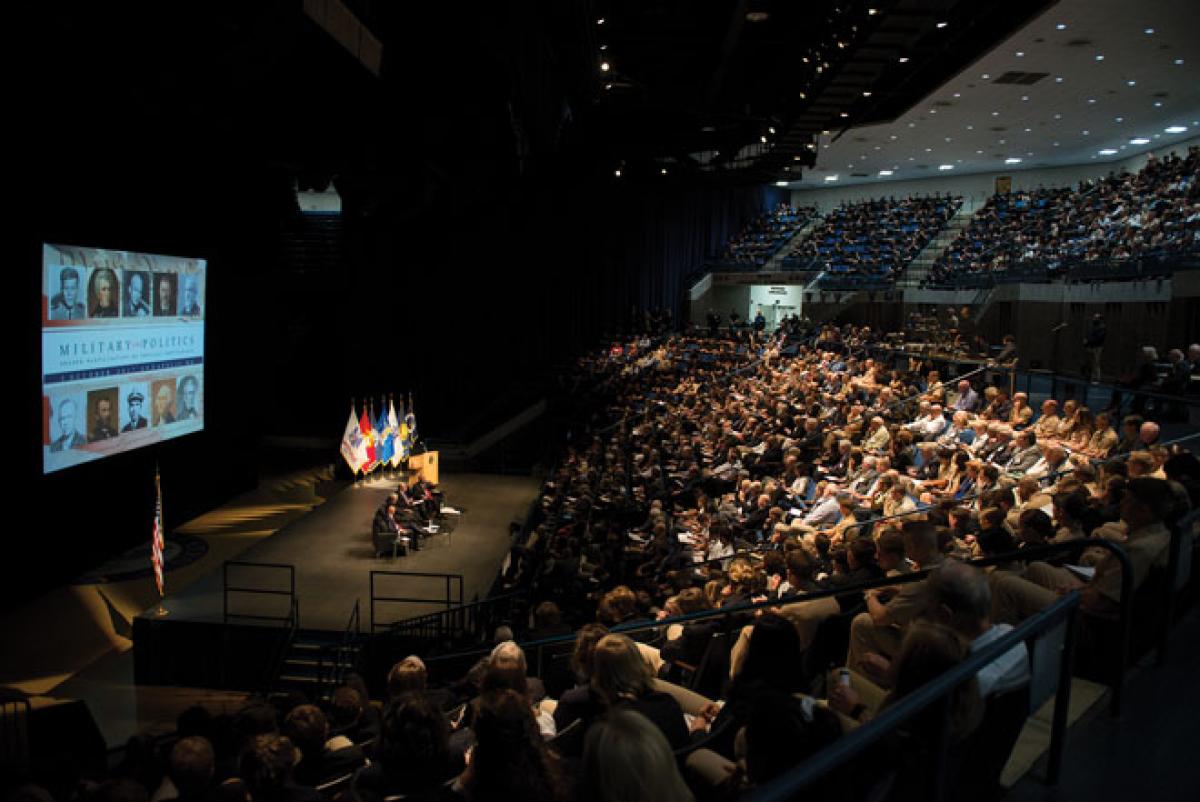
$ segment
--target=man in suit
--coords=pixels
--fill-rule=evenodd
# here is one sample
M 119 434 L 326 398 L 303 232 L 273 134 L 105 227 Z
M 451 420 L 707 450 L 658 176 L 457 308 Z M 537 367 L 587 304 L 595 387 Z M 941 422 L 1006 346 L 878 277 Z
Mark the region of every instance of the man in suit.
M 417 538 L 413 537 L 410 531 L 400 526 L 395 516 L 396 512 L 394 493 L 383 506 L 376 512 L 373 522 L 372 531 L 377 550 L 384 545 L 390 545 L 391 542 L 403 537 L 409 538 L 409 543 L 414 552 L 420 549 Z
M 1033 467 L 1041 457 L 1037 444 L 1036 435 L 1031 429 L 1023 429 L 1016 434 L 1014 451 L 1007 462 L 1002 464 L 1003 469 L 1008 472 L 1017 473 L 1022 473 Z
M 180 310 L 181 315 L 189 317 L 199 317 L 201 314 L 201 309 L 198 302 L 198 290 L 196 276 L 189 275 L 184 277 L 183 298 L 182 306 Z
M 77 298 L 81 279 L 78 272 L 75 268 L 67 267 L 60 272 L 60 292 L 51 298 L 50 309 L 50 320 L 61 320 L 82 319 L 86 317 L 85 305 Z
M 142 406 L 144 402 L 144 395 L 136 390 L 129 393 L 127 397 L 128 415 L 128 422 L 120 429 L 123 433 L 145 428 L 148 426 L 148 421 L 141 413 Z
M 954 404 L 953 409 L 957 411 L 975 412 L 979 410 L 980 400 L 978 393 L 972 387 L 969 381 L 965 379 L 959 382 L 958 387 L 959 394 L 957 399 Z
M 72 449 L 82 448 L 86 442 L 84 435 L 76 429 L 76 416 L 77 412 L 75 402 L 70 399 L 65 399 L 59 404 L 58 413 L 59 437 L 50 444 L 50 451 L 57 452 Z
M 107 398 L 98 398 L 95 405 L 95 417 L 89 439 L 95 441 L 113 438 L 117 436 L 117 429 L 112 418 L 112 402 Z
M 124 317 L 143 317 L 151 315 L 151 309 L 149 304 L 146 300 L 145 285 L 146 281 L 144 273 L 138 272 L 129 272 L 127 280 L 127 293 L 124 313 Z

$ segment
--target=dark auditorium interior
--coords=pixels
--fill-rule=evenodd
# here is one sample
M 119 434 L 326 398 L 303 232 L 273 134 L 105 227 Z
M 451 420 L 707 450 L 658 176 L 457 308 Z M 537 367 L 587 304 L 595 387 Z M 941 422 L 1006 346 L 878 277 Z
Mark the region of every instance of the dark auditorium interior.
M 193 0 L 96 3 L 50 0 L 10 7 L 10 226 L 23 303 L 3 324 L 26 358 L 12 436 L 21 435 L 0 589 L 0 802 L 690 802 L 1200 799 L 1200 776 L 1190 768 L 1200 682 L 1200 4 L 1191 0 L 507 0 L 454 7 L 387 0 Z

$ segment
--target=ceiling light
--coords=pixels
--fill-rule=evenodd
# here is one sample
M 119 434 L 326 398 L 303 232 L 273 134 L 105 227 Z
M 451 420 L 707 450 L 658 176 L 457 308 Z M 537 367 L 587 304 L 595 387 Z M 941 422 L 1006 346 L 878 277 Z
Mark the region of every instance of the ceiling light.
M 608 48 L 607 44 L 603 44 L 599 45 L 599 50 L 604 51 Z
M 928 113 L 932 115 L 937 113 L 936 109 L 930 109 Z
M 767 137 L 765 136 L 760 136 L 760 141 L 765 144 L 767 141 Z
M 1015 164 L 1019 163 L 1023 160 L 1018 157 L 1009 157 L 1004 160 L 1004 164 Z
M 889 176 L 893 175 L 893 170 L 888 170 L 884 169 L 886 170 L 880 170 L 878 174 L 881 176 Z
M 945 171 L 954 169 L 954 164 L 942 164 L 937 168 L 941 171 Z
M 844 118 L 848 118 L 850 113 L 846 112 L 840 112 L 840 117 Z
M 896 134 L 895 136 L 894 134 L 889 136 L 889 139 L 894 141 L 895 140 L 898 138 Z
M 1094 104 L 1097 102 L 1095 98 L 1088 98 L 1087 102 L 1090 104 Z
M 660 171 L 662 175 L 666 175 L 668 171 L 667 170 L 666 168 L 661 168 L 661 171 Z
M 1016 57 L 1020 58 L 1024 57 L 1025 53 L 1022 51 L 1016 51 L 1015 56 L 1016 54 Z
M 943 29 L 947 27 L 948 23 L 944 21 L 936 23 L 936 27 L 939 29 Z
M 622 173 L 621 169 L 617 169 L 614 171 L 615 177 L 621 177 Z
M 1187 126 L 1181 125 L 1174 125 L 1164 129 L 1165 133 L 1173 134 L 1182 133 L 1187 131 Z
M 1060 113 L 1055 113 L 1054 115 L 1054 119 L 1058 120 L 1062 119 L 1062 114 Z
M 788 185 L 788 181 L 776 181 L 775 184 L 778 187 L 784 187 Z
M 835 175 L 828 175 L 824 177 L 824 182 L 833 182 L 838 180 L 838 175 L 834 174 Z
M 600 70 L 607 73 L 610 69 L 610 65 L 606 60 L 600 64 Z
M 1155 29 L 1151 27 L 1147 27 L 1149 28 L 1144 29 L 1144 33 L 1148 35 L 1153 35 L 1155 31 Z
M 985 73 L 981 75 L 981 79 L 984 80 L 989 80 L 990 78 L 990 74 Z
M 1136 145 L 1140 145 L 1149 144 L 1150 139 L 1145 137 L 1137 137 L 1129 140 L 1129 144 Z
M 925 147 L 925 152 L 932 152 L 932 148 L 927 147 L 926 149 Z
M 1127 80 L 1127 85 L 1131 87 L 1136 86 L 1136 80 L 1129 80 L 1128 82 Z
M 872 93 L 869 91 L 863 91 L 862 93 L 863 97 L 870 97 Z
M 1027 127 L 1025 129 L 1024 127 L 1024 132 L 1028 133 L 1031 132 L 1031 128 Z
M 1119 116 L 1115 118 L 1115 122 L 1120 123 L 1124 121 L 1123 117 Z
M 1055 79 L 1056 84 L 1057 83 L 1062 83 L 1065 79 L 1061 76 L 1057 76 Z
M 1090 131 L 1088 130 L 1084 130 L 1080 133 L 1084 136 L 1088 136 L 1090 133 Z
M 597 25 L 603 25 L 605 22 L 605 18 L 598 18 L 596 22 Z
M 978 155 L 980 155 L 984 152 L 981 150 L 976 150 L 976 154 Z
M 993 111 L 992 113 L 991 111 L 991 116 L 995 117 L 999 116 L 999 111 Z
M 1051 144 L 1055 147 L 1059 147 L 1060 145 L 1060 143 L 1056 141 Z
M 1174 60 L 1174 64 L 1178 66 L 1180 66 L 1184 64 L 1185 63 L 1183 58 L 1178 58 Z
M 1098 150 L 1098 154 L 1107 156 L 1116 154 L 1119 152 L 1115 149 L 1109 148 Z
M 1098 62 L 1103 61 L 1105 57 L 1101 54 L 1097 54 L 1094 59 Z
M 1153 107 L 1159 108 L 1163 105 L 1161 101 L 1155 101 L 1153 105 L 1155 106 Z
M 916 124 L 915 122 L 911 122 L 907 124 L 909 128 L 914 128 Z
M 1022 101 L 1027 101 L 1029 100 L 1029 96 L 1028 95 L 1024 95 L 1020 97 Z
M 769 134 L 773 135 L 777 132 L 776 131 L 774 127 L 769 127 L 768 130 Z
M 955 98 L 959 98 L 961 97 L 961 93 L 954 93 L 953 96 Z
M 869 16 L 873 16 L 877 14 L 878 13 L 878 9 L 874 8 L 868 8 L 868 14 Z
M 1067 25 L 1064 23 L 1060 23 L 1056 25 L 1056 30 L 1057 30 L 1061 31 L 1066 29 Z
M 973 130 L 975 126 L 971 125 L 967 125 L 966 128 L 966 130 Z
M 898 59 L 899 63 L 906 63 L 910 60 L 909 59 L 908 57 L 901 57 Z
M 943 139 L 947 142 L 951 142 L 952 140 L 952 138 L 948 136 Z
M 806 100 L 806 93 L 802 92 L 800 92 L 799 95 L 800 99 L 804 100 L 805 98 Z

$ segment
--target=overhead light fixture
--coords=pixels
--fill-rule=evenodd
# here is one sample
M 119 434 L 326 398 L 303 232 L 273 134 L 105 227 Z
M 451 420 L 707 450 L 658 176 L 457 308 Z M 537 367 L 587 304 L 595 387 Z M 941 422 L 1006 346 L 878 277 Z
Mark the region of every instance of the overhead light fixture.
M 1164 129 L 1164 133 L 1174 134 L 1183 133 L 1187 131 L 1187 126 L 1181 125 L 1174 125 Z
M 833 182 L 838 180 L 838 174 L 834 174 L 832 175 L 828 175 L 824 177 L 824 182 Z
M 768 130 L 769 134 L 773 135 L 776 133 L 776 129 L 773 127 L 768 127 Z
M 1024 57 L 1025 53 L 1022 51 L 1016 51 L 1015 56 L 1019 58 L 1020 58 Z
M 1099 62 L 1104 60 L 1105 56 L 1101 54 L 1097 54 L 1095 57 L 1095 61 Z
M 1090 131 L 1085 129 L 1080 133 L 1084 136 L 1086 136 L 1090 135 Z
M 1056 25 L 1056 30 L 1057 30 L 1061 31 L 1066 29 L 1067 25 L 1064 23 L 1060 23 Z
M 961 93 L 957 93 L 957 92 L 953 94 L 954 99 L 955 98 L 959 98 L 961 97 Z
M 1156 101 L 1153 103 L 1154 107 L 1159 108 L 1163 105 L 1161 101 Z
M 1136 80 L 1129 80 L 1128 82 L 1127 80 L 1127 85 L 1131 87 L 1136 86 Z
M 781 181 L 776 181 L 775 184 L 778 187 L 785 187 L 789 184 L 788 183 L 787 181 Z
M 936 27 L 939 29 L 943 29 L 947 27 L 948 23 L 944 21 L 943 21 L 936 23 Z
M 617 169 L 614 171 L 615 177 L 621 177 L 622 173 L 621 169 Z
M 910 60 L 909 59 L 908 57 L 901 57 L 898 59 L 899 63 L 906 63 Z
M 1029 96 L 1028 95 L 1024 95 L 1020 97 L 1022 101 L 1026 102 L 1029 100 Z
M 605 61 L 600 64 L 600 68 L 602 72 L 607 72 L 610 70 L 610 66 L 609 62 Z
M 847 112 L 841 112 L 840 115 L 841 118 L 847 118 L 849 117 L 849 113 Z
M 893 170 L 889 170 L 885 169 L 886 170 L 880 170 L 878 174 L 880 176 L 889 176 L 893 175 Z
M 667 170 L 666 168 L 661 168 L 660 172 L 661 172 L 662 175 L 666 175 L 668 171 Z
M 1112 155 L 1116 155 L 1118 152 L 1118 150 L 1111 148 L 1106 148 L 1098 151 L 1098 154 L 1106 156 Z
M 604 51 L 608 48 L 607 44 L 600 44 L 599 46 L 599 50 Z
M 1061 76 L 1057 76 L 1055 79 L 1056 84 L 1057 83 L 1062 83 L 1065 79 Z
M 1150 139 L 1146 137 L 1136 137 L 1129 140 L 1129 144 L 1136 145 L 1140 145 L 1149 144 Z
M 878 9 L 874 8 L 868 8 L 868 14 L 869 16 L 873 16 L 877 14 L 878 13 Z
M 981 79 L 984 80 L 989 80 L 990 78 L 990 74 L 986 73 L 985 73 L 981 75 Z
M 862 94 L 863 97 L 871 97 L 872 93 L 869 91 L 863 91 Z
M 597 25 L 601 25 L 605 24 L 605 18 L 599 18 L 595 21 Z
M 1004 160 L 1004 164 L 1017 164 L 1022 162 L 1022 159 L 1019 157 L 1009 157 Z
M 766 136 L 760 136 L 760 141 L 765 144 L 768 141 Z
M 1090 104 L 1094 104 L 1097 102 L 1095 98 L 1088 98 L 1087 102 Z
M 942 164 L 937 168 L 941 171 L 946 171 L 954 169 L 954 164 Z
M 1124 118 L 1119 116 L 1115 118 L 1115 122 L 1119 123 L 1123 123 L 1124 119 Z
M 1155 31 L 1155 29 L 1151 27 L 1149 27 L 1143 30 L 1146 35 L 1153 35 Z
M 1173 63 L 1178 66 L 1182 66 L 1185 62 L 1183 58 L 1176 58 Z

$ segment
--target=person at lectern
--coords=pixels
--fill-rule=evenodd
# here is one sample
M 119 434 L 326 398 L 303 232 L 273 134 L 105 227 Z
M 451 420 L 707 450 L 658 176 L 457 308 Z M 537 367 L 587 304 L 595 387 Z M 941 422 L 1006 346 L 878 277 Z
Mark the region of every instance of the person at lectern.
M 94 419 L 88 439 L 93 442 L 116 437 L 118 433 L 112 413 L 113 402 L 107 398 L 100 398 L 96 400 L 94 411 Z
M 152 425 L 156 427 L 167 424 L 174 423 L 176 419 L 174 409 L 175 405 L 174 390 L 174 383 L 170 381 L 159 383 L 154 392 L 152 415 Z
M 87 443 L 83 434 L 77 430 L 76 425 L 77 410 L 75 402 L 71 399 L 65 399 L 59 403 L 57 419 L 59 428 L 59 437 L 50 444 L 50 451 L 55 452 L 60 452 L 64 450 L 81 448 Z
M 201 310 L 198 300 L 198 289 L 196 277 L 191 275 L 184 276 L 180 314 L 184 316 L 193 317 L 197 317 L 201 316 Z
M 128 417 L 128 422 L 120 429 L 123 433 L 146 428 L 148 425 L 148 421 L 142 414 L 142 408 L 145 399 L 143 394 L 135 390 L 129 393 L 127 397 Z
M 147 300 L 146 288 L 147 282 L 146 274 L 141 272 L 126 272 L 126 299 L 123 313 L 125 317 L 144 317 L 151 315 L 151 308 Z
M 75 268 L 67 267 L 60 270 L 60 292 L 51 298 L 50 309 L 50 320 L 62 320 L 83 319 L 86 315 L 85 305 L 77 299 L 80 285 L 80 274 Z
M 181 421 L 199 419 L 199 413 L 197 408 L 198 382 L 194 376 L 188 375 L 180 380 L 177 393 L 177 407 L 176 420 Z
M 176 312 L 176 295 L 175 288 L 176 276 L 172 273 L 156 273 L 155 278 L 156 293 L 155 291 L 154 316 L 174 316 Z
M 118 317 L 118 305 L 119 291 L 116 273 L 108 268 L 102 268 L 93 272 L 90 283 L 88 297 L 88 316 L 94 318 Z

